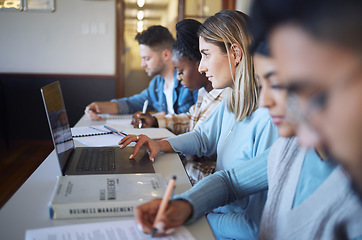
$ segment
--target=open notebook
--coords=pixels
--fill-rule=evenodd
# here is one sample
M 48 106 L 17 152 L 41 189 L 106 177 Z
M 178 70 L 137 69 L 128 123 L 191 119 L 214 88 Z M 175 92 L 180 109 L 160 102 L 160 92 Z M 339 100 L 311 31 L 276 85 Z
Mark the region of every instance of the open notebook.
M 112 134 L 113 133 L 102 125 L 95 125 L 93 126 L 79 127 L 75 127 L 71 129 L 74 140 L 79 142 L 87 146 L 97 147 L 112 146 L 118 146 L 119 141 L 124 137 L 122 135 L 118 135 Z M 176 136 L 166 128 L 143 128 L 139 129 L 135 128 L 127 128 L 122 124 L 116 124 L 112 123 L 107 125 L 113 128 L 119 132 L 123 132 L 127 134 L 132 134 L 137 135 L 142 134 L 146 135 L 152 139 L 157 140 L 171 137 Z M 134 146 L 135 144 L 134 142 L 129 146 Z

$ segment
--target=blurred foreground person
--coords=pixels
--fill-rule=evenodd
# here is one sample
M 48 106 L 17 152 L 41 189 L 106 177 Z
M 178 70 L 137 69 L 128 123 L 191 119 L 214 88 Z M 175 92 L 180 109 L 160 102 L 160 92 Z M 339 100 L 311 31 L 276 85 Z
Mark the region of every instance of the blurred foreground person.
M 271 50 L 276 59 L 281 78 L 285 79 L 288 83 L 289 103 L 294 120 L 300 122 L 304 128 L 310 128 L 319 134 L 303 140 L 304 142 L 326 148 L 337 161 L 342 164 L 352 178 L 354 187 L 362 195 L 362 111 L 360 110 L 362 103 L 362 1 L 354 0 L 320 0 L 316 1 L 308 0 L 280 0 L 276 1 L 266 0 L 264 1 L 257 1 L 254 10 L 254 18 L 259 19 L 256 23 L 259 36 L 269 34 L 271 42 Z

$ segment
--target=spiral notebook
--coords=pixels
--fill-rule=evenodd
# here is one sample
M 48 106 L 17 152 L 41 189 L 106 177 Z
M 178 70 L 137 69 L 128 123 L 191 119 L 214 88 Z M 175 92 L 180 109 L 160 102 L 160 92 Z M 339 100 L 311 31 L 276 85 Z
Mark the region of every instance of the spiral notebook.
M 99 135 L 112 134 L 112 132 L 101 125 L 97 126 L 93 126 L 75 127 L 71 128 L 71 130 L 73 138 L 82 137 L 95 136 Z
M 126 128 L 121 124 L 122 125 L 114 124 L 107 124 L 119 132 L 124 132 L 128 134 L 133 134 L 137 135 L 142 134 L 146 135 L 150 138 L 156 140 L 157 140 L 163 139 L 175 136 L 172 132 L 165 128 L 140 128 L 142 129 L 134 128 Z M 86 137 L 102 135 L 111 134 L 113 133 L 102 125 L 97 125 L 95 126 L 73 127 L 71 130 L 73 138 Z

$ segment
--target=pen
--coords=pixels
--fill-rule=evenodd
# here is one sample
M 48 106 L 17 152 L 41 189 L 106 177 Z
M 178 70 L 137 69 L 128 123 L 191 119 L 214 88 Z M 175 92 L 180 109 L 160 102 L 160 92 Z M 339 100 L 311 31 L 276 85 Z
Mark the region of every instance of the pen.
M 163 214 L 164 214 L 171 196 L 174 188 L 175 188 L 176 178 L 176 176 L 173 176 L 169 181 L 166 190 L 164 194 L 159 208 L 154 221 L 152 230 L 151 231 L 151 237 L 155 237 L 154 236 L 157 232 L 156 224 L 160 221 L 159 220 Z
M 104 125 L 105 128 L 109 130 L 118 135 L 122 135 L 127 136 L 129 135 L 123 132 L 119 132 L 115 129 L 106 125 Z
M 145 100 L 142 111 L 142 114 L 145 114 L 148 106 L 148 100 Z M 141 118 L 141 121 L 139 123 L 139 128 L 142 128 L 142 123 L 143 125 L 142 120 Z
M 102 132 L 106 133 L 110 133 L 109 132 L 101 129 L 95 128 L 97 127 L 89 126 L 89 128 Z

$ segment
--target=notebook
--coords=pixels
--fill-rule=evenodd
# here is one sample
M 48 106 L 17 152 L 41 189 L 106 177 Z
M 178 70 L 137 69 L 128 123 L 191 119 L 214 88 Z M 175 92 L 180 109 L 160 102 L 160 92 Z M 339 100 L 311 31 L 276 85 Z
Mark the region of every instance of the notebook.
M 113 132 L 107 129 L 103 126 L 101 125 L 97 126 L 97 125 L 95 126 L 89 126 L 75 127 L 71 128 L 72 137 L 75 138 L 83 137 L 92 136 L 102 135 L 113 134 Z
M 62 94 L 60 83 L 58 81 L 41 88 L 41 91 L 52 138 L 59 163 L 63 175 L 107 174 L 134 173 L 154 173 L 154 169 L 146 150 L 142 149 L 141 150 L 134 159 L 129 160 L 129 157 L 135 148 L 129 147 L 122 149 L 118 147 L 83 147 L 75 148 Z
M 158 140 L 168 138 L 176 136 L 166 128 L 139 128 L 141 129 L 135 128 L 124 128 L 123 125 L 115 124 L 107 124 L 106 126 L 112 127 L 114 129 L 118 132 L 122 132 L 126 134 L 132 134 L 137 135 L 142 134 L 146 135 L 150 138 L 156 140 Z M 73 138 L 74 138 L 103 135 L 111 134 L 114 133 L 103 126 L 105 125 L 94 125 L 94 126 L 73 127 L 71 130 Z

